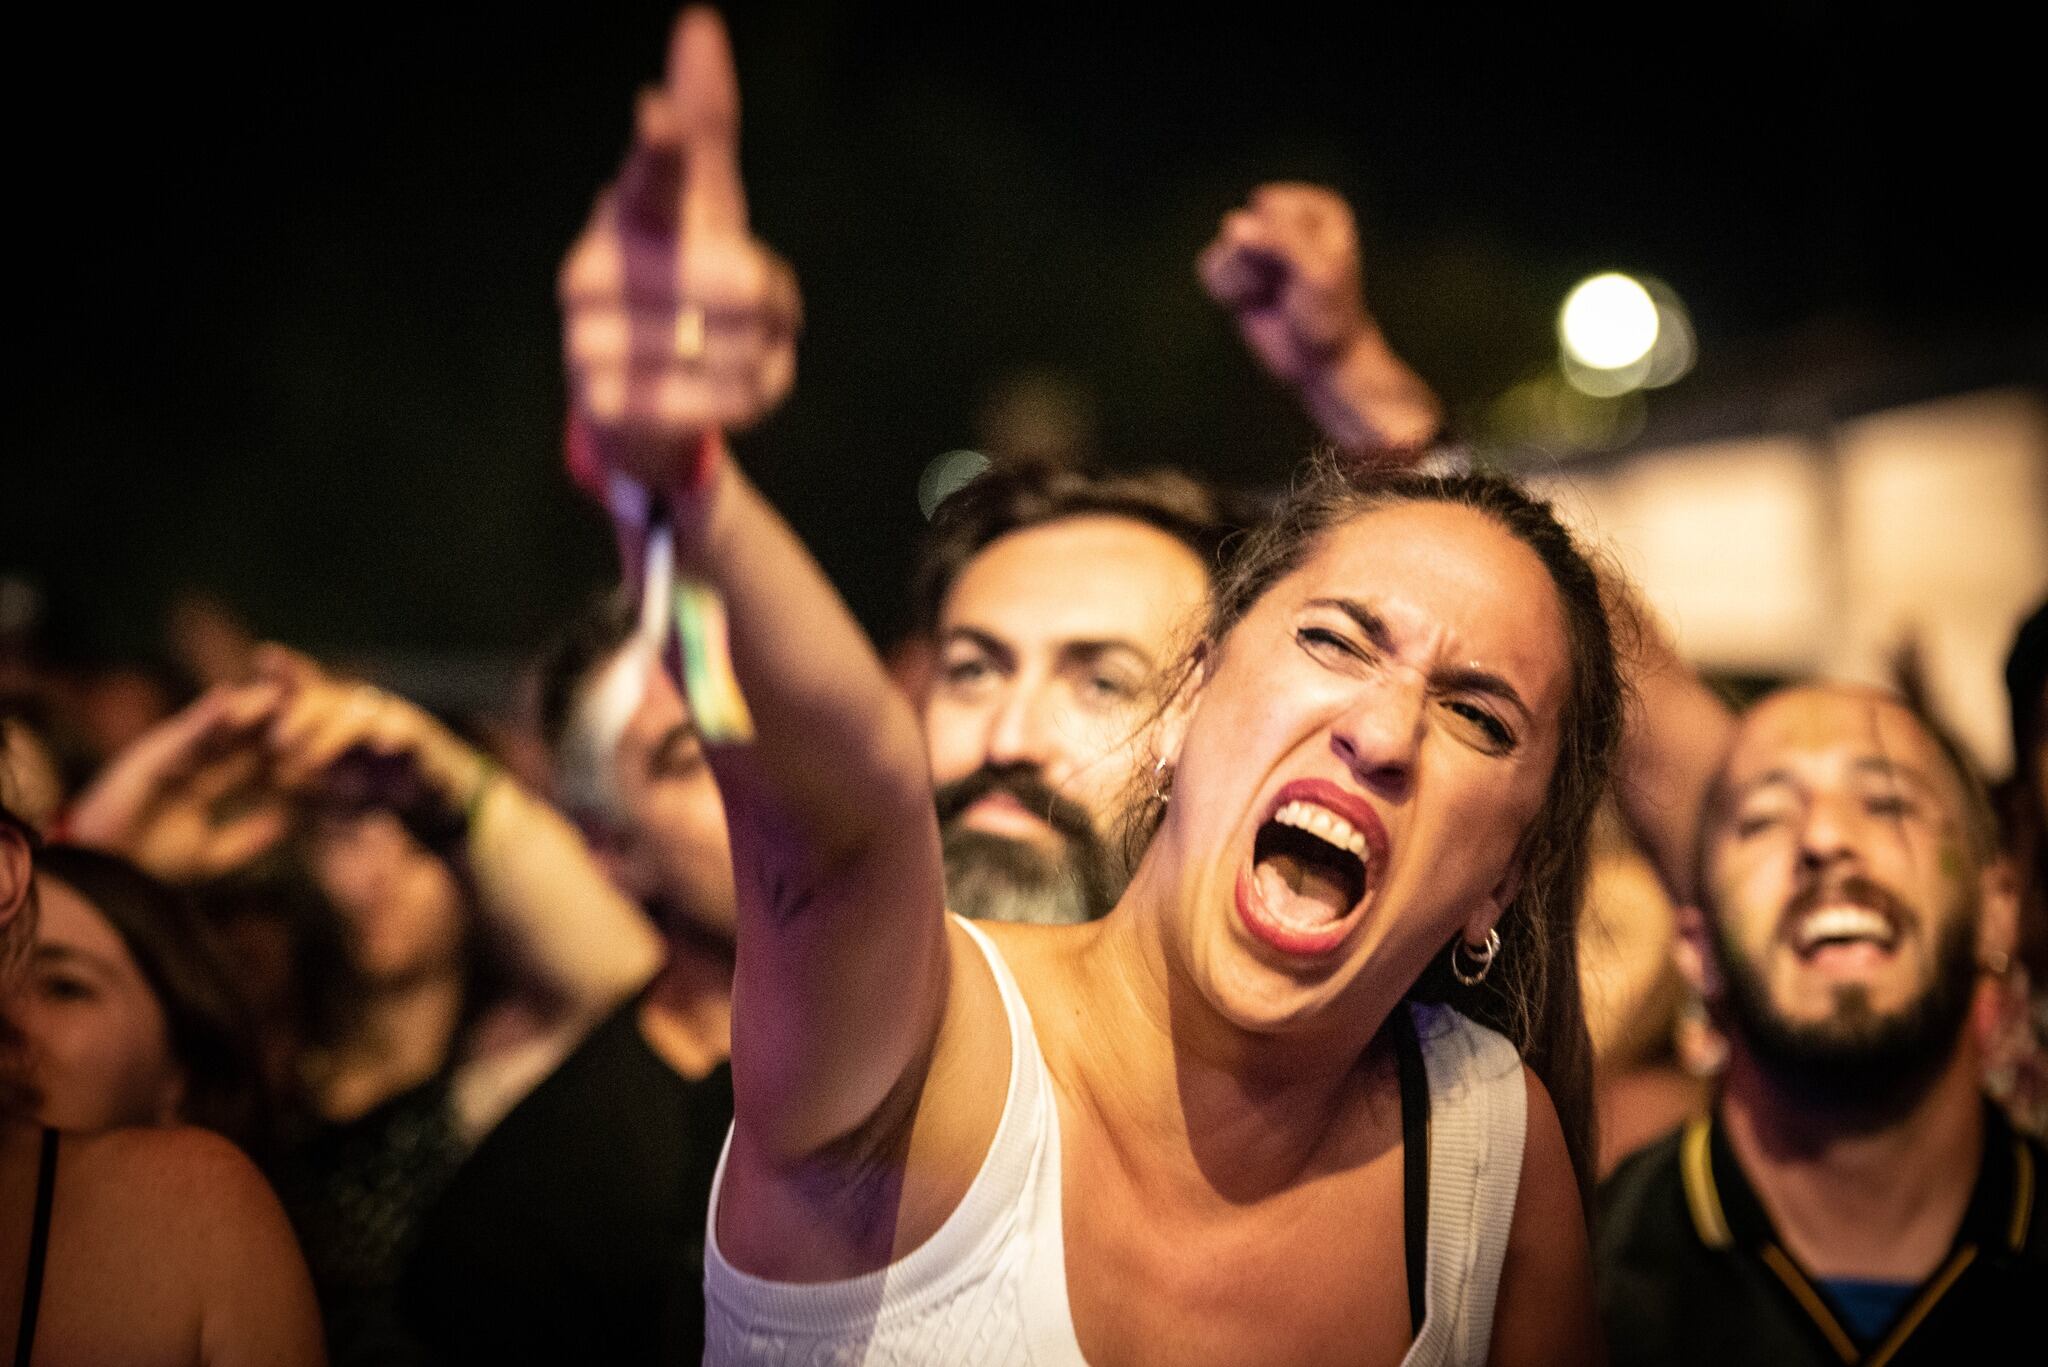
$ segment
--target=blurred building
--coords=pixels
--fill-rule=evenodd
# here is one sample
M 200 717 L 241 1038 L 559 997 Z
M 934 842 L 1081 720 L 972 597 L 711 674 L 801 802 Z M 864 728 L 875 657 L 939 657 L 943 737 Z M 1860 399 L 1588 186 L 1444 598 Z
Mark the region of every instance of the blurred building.
M 1704 671 L 1760 681 L 1812 675 L 1891 683 L 1901 649 L 1912 649 L 1935 711 L 1994 777 L 2009 771 L 2012 755 L 2000 670 L 2018 623 L 2048 592 L 2048 402 L 2037 388 L 2002 387 L 1911 403 L 1784 431 L 1643 447 L 1530 472 L 1527 477 L 1622 563 L 1675 633 L 1686 656 Z

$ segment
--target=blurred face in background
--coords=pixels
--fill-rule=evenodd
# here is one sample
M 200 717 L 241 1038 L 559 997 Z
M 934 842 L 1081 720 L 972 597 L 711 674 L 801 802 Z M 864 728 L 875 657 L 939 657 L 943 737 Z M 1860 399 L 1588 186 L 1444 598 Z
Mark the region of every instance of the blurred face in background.
M 168 1124 L 177 1118 L 186 1087 L 185 1072 L 174 1056 L 162 1005 L 118 932 L 76 889 L 46 873 L 36 878 L 41 921 L 25 981 L 10 1004 L 10 1018 L 25 1040 L 31 1080 L 41 1099 L 39 1120 L 60 1129 L 92 1130 L 119 1126 Z
M 358 814 L 316 817 L 310 841 L 310 861 L 317 883 L 345 922 L 354 965 L 372 988 L 401 985 L 460 971 L 468 922 L 462 893 L 447 865 L 413 839 L 394 815 L 375 810 Z
M 1128 518 L 1090 513 L 1010 532 L 992 542 L 962 569 L 940 609 L 937 668 L 923 712 L 945 846 L 949 900 L 962 914 L 1026 920 L 1081 920 L 1102 913 L 1118 891 L 1108 831 L 1148 751 L 1141 734 L 1154 682 L 1202 620 L 1209 590 L 1205 567 L 1191 548 L 1162 530 Z
M 1931 1075 L 1958 1047 L 1973 987 L 1986 858 L 1969 827 L 1969 798 L 1944 753 L 1909 710 L 1894 700 L 1861 689 L 1806 688 L 1775 695 L 1752 710 L 1738 734 L 1709 809 L 1703 888 L 1715 957 L 1724 1017 L 1763 1065 L 1816 1088 L 1885 1093 Z
M 631 647 L 612 656 L 583 686 L 563 744 L 564 763 L 589 770 L 565 777 L 562 790 L 576 795 L 574 816 L 614 882 L 669 929 L 729 943 L 736 927 L 736 905 L 724 805 L 685 700 L 667 671 Z

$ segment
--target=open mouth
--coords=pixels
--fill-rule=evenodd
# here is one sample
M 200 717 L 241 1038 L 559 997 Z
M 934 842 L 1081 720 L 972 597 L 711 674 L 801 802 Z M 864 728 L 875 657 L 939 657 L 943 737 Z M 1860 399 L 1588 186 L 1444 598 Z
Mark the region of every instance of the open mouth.
M 1246 924 L 1258 938 L 1289 955 L 1322 954 L 1343 941 L 1370 888 L 1372 869 L 1384 855 L 1386 837 L 1376 815 L 1359 799 L 1332 785 L 1310 780 L 1283 788 L 1271 815 L 1255 832 L 1250 869 L 1240 883 L 1238 902 Z
M 1302 801 L 1287 804 L 1258 830 L 1254 846 L 1254 865 L 1267 908 L 1283 919 L 1309 930 L 1343 918 L 1363 897 L 1366 879 L 1363 837 L 1339 817 Z
M 1852 946 L 1865 946 L 1887 953 L 1894 948 L 1899 936 L 1899 926 L 1893 918 L 1880 910 L 1857 904 L 1836 902 L 1821 906 L 1799 917 L 1789 929 L 1791 947 L 1802 959 L 1811 960 L 1828 950 Z

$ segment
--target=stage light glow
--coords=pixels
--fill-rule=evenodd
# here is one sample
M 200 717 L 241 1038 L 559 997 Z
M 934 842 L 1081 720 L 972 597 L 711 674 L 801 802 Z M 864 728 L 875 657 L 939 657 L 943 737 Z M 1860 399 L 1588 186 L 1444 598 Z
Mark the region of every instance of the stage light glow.
M 922 472 L 917 485 L 917 501 L 923 516 L 929 521 L 939 504 L 948 496 L 974 479 L 989 467 L 990 459 L 981 452 L 962 449 L 947 452 L 933 459 Z
M 1645 359 L 1657 343 L 1660 326 L 1659 309 L 1649 290 L 1640 282 L 1620 272 L 1609 272 L 1583 279 L 1567 296 L 1559 313 L 1558 332 L 1567 358 L 1596 371 L 1624 370 Z

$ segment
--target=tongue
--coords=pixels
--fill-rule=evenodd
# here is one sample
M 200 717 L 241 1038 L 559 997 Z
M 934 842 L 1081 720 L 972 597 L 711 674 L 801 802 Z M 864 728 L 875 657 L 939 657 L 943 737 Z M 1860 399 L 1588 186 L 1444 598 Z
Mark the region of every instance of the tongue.
M 1284 920 L 1300 926 L 1319 926 L 1341 918 L 1350 908 L 1347 890 L 1336 876 L 1318 865 L 1284 853 L 1274 853 L 1260 860 L 1256 867 L 1261 892 L 1268 909 Z

